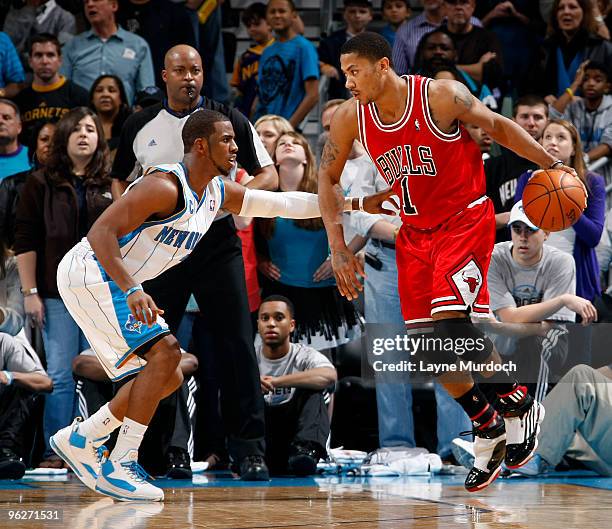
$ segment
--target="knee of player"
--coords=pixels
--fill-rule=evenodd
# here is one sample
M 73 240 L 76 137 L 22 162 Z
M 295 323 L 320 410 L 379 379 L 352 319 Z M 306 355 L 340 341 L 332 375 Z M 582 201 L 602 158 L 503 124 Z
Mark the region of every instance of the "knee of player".
M 467 318 L 448 318 L 434 321 L 434 337 L 437 341 L 437 347 L 443 351 L 451 352 L 457 359 L 467 362 L 483 362 L 491 357 L 494 350 L 494 346 L 490 339 Z
M 178 342 L 174 336 L 166 336 L 151 350 L 152 356 L 148 361 L 159 363 L 161 368 L 171 373 L 176 370 L 180 363 L 181 359 L 181 350 Z

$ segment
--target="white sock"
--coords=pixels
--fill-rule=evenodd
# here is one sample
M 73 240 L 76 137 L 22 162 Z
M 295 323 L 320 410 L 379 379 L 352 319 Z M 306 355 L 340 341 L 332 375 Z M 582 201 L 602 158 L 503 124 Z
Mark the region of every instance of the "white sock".
M 131 450 L 138 450 L 148 426 L 149 425 L 143 425 L 126 417 L 125 418 L 120 428 L 116 444 L 110 456 L 111 461 L 120 461 L 127 458 L 126 457 Z
M 109 435 L 123 423 L 113 415 L 107 403 L 87 419 L 79 424 L 78 429 L 79 433 L 90 439 L 99 439 Z

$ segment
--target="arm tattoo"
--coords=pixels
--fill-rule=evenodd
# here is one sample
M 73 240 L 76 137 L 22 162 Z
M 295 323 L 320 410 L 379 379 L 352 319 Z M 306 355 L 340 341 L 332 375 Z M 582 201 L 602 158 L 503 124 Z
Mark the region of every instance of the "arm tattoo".
M 330 139 L 328 139 L 324 147 L 322 155 L 320 167 L 325 168 L 329 167 L 336 159 L 337 155 L 339 154 L 339 150 L 336 144 Z
M 473 102 L 473 96 L 469 91 L 466 86 L 461 83 L 457 83 L 455 88 L 454 103 L 463 105 L 467 110 L 471 109 Z

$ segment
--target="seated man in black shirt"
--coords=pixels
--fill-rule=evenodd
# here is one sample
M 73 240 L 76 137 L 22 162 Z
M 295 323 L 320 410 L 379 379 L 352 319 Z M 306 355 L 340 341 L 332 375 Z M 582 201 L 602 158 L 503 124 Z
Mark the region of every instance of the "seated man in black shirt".
M 519 176 L 528 170 L 537 169 L 536 165 L 530 161 L 520 157 L 512 151 L 504 147 L 500 147 L 501 151 L 500 155 L 488 159 L 485 164 L 487 195 L 492 199 L 496 216 L 496 242 L 500 242 L 510 240 L 510 234 L 507 226 L 511 210 L 514 203 L 514 197 Z M 513 119 L 536 140 L 540 139 L 548 119 L 548 107 L 541 97 L 533 95 L 527 95 L 520 98 L 515 105 L 513 111 Z
M 56 36 L 46 33 L 41 33 L 33 37 L 30 42 L 29 53 L 29 63 L 33 73 L 32 84 L 22 90 L 14 100 L 20 110 L 23 124 L 22 143 L 30 144 L 32 129 L 41 123 L 57 121 L 72 108 L 80 106 L 88 106 L 89 100 L 87 91 L 58 73 L 62 63 L 61 46 Z

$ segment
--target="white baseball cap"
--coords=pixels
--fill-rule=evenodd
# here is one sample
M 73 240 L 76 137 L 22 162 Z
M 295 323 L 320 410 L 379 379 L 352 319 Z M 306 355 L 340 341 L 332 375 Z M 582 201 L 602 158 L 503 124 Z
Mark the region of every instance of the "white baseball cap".
M 531 222 L 525 213 L 523 207 L 522 200 L 513 205 L 508 223 L 508 226 L 510 226 L 515 222 L 521 221 L 533 230 L 538 230 L 539 228 Z

